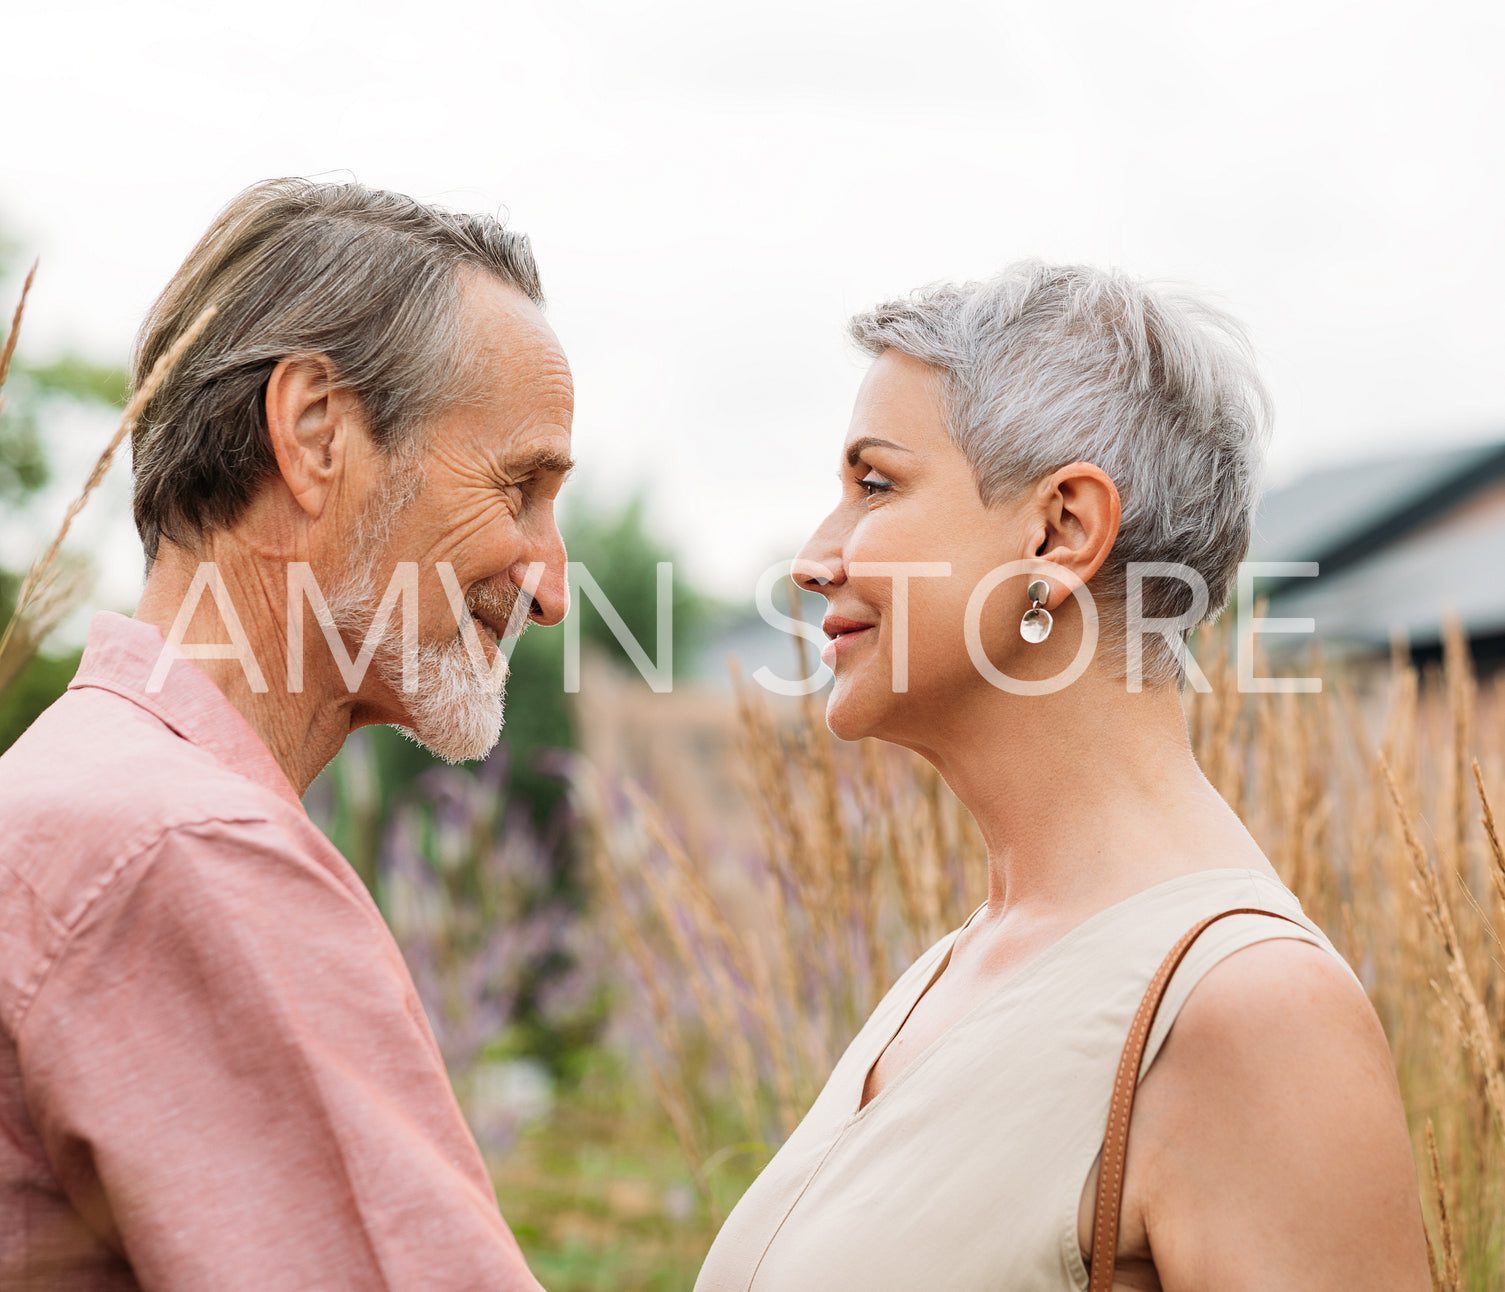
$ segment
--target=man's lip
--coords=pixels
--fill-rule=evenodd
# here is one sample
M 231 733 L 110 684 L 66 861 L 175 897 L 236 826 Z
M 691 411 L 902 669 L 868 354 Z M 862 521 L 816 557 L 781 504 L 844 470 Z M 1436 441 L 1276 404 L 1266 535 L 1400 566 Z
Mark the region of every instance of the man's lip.
M 467 607 L 471 615 L 491 632 L 499 638 L 506 638 L 506 626 L 497 624 L 494 619 L 472 607 Z
M 848 619 L 839 616 L 827 615 L 822 622 L 822 631 L 829 637 L 833 639 L 840 635 L 859 631 L 872 627 L 872 624 Z

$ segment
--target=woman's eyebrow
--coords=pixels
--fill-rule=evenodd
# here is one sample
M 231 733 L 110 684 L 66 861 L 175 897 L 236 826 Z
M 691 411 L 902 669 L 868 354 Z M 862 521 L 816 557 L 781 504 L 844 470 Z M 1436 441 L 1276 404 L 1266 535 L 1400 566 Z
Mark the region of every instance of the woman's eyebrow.
M 875 436 L 865 436 L 854 440 L 846 449 L 846 460 L 849 466 L 855 466 L 860 455 L 863 450 L 870 447 L 878 447 L 892 449 L 905 452 L 911 452 L 904 446 Z

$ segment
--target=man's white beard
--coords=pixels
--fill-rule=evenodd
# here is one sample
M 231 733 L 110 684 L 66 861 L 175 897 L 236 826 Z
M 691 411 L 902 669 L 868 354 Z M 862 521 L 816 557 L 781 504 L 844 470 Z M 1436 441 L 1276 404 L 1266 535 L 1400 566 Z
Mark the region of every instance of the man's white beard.
M 384 625 L 373 624 L 381 598 L 376 586 L 376 555 L 383 550 L 395 509 L 389 499 L 378 498 L 356 525 L 354 548 L 357 563 L 328 598 L 332 617 L 346 639 L 359 643 L 370 633 L 379 633 L 372 663 L 389 690 L 402 697 L 411 725 L 392 724 L 440 758 L 452 763 L 482 758 L 497 744 L 504 722 L 504 687 L 494 688 L 469 654 L 458 626 L 454 637 L 442 644 L 412 643 L 414 688 L 405 691 L 400 602 Z
M 504 692 L 492 689 L 474 664 L 459 633 L 444 645 L 424 644 L 416 648 L 415 689 L 402 692 L 403 671 L 400 645 L 395 647 L 391 636 L 377 647 L 374 662 L 386 686 L 403 695 L 411 726 L 399 726 L 400 731 L 450 763 L 482 758 L 498 743 L 504 721 Z M 373 603 L 366 613 L 375 611 Z

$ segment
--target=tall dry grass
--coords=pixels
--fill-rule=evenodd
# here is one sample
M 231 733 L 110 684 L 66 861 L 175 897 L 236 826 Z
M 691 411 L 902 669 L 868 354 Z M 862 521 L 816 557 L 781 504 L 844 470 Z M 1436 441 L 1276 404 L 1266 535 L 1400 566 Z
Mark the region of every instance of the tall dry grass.
M 72 500 L 53 538 L 22 580 L 11 616 L 0 632 L 0 693 L 19 674 L 44 639 L 80 597 L 87 584 L 87 565 L 64 556 L 63 547 L 73 524 L 102 483 L 120 447 L 129 439 L 143 410 L 186 351 L 193 345 L 217 313 L 216 305 L 207 306 L 158 359 L 146 377 L 132 393 L 115 432 L 104 447 L 78 495 Z M 0 351 L 0 408 L 3 408 L 3 388 L 15 350 L 37 266 L 34 262 L 24 283 L 7 337 Z
M 594 789 L 589 808 L 602 901 L 635 991 L 650 1078 L 695 1179 L 708 1191 L 718 1168 L 736 1153 L 764 1159 L 804 1112 L 846 1043 L 898 972 L 985 896 L 985 858 L 975 826 L 927 763 L 874 741 L 845 746 L 828 735 L 816 697 L 776 715 L 756 690 L 743 688 L 737 703 L 735 757 L 750 804 L 754 844 L 671 819 L 654 796 L 628 783 Z M 1204 640 L 1198 653 L 1213 691 L 1186 696 L 1189 731 L 1204 772 L 1251 829 L 1284 879 L 1361 976 L 1389 1037 L 1411 1122 L 1439 1289 L 1498 1289 L 1505 1274 L 1505 1066 L 1500 1039 L 1505 1022 L 1505 856 L 1491 806 L 1505 791 L 1505 685 L 1477 683 L 1461 631 L 1448 629 L 1444 666 L 1419 670 L 1399 651 L 1388 667 L 1327 668 L 1321 694 L 1239 694 L 1226 636 Z

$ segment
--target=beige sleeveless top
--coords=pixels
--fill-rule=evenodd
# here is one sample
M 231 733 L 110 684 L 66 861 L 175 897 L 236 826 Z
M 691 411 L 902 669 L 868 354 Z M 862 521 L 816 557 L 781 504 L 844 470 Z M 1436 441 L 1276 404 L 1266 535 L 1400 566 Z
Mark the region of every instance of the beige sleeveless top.
M 1338 955 L 1285 886 L 1254 870 L 1218 869 L 1161 883 L 1089 918 L 996 987 L 859 1111 L 866 1074 L 946 962 L 955 931 L 922 955 L 889 992 L 844 1054 L 807 1116 L 732 1212 L 710 1250 L 694 1292 L 907 1292 L 938 1287 L 953 1292 L 1052 1292 L 1089 1286 L 1077 1239 L 1077 1212 L 1084 1184 L 1102 1146 L 1115 1071 L 1131 1021 L 1153 973 L 1177 939 L 1205 915 L 1249 905 L 1296 916 L 1301 926 L 1263 916 L 1234 916 L 1215 925 L 1196 943 L 1171 983 L 1145 1051 L 1141 1076 L 1153 1062 L 1188 995 L 1204 974 L 1233 951 L 1270 939 L 1302 939 Z

